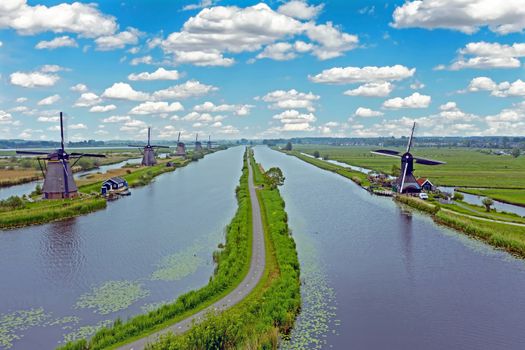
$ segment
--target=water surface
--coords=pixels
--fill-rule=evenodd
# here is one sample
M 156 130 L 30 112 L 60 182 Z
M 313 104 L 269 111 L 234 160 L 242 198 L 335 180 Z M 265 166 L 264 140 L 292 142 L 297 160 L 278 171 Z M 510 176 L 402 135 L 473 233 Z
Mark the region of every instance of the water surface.
M 306 340 L 299 334 L 292 335 L 300 345 L 285 346 L 293 348 L 378 349 L 525 349 L 525 265 L 523 261 L 434 223 L 430 218 L 398 205 L 389 198 L 372 196 L 344 177 L 315 167 L 296 158 L 262 147 L 256 147 L 255 156 L 264 167 L 279 166 L 283 171 L 286 179 L 281 191 L 286 203 L 290 226 L 296 239 L 301 265 L 305 264 L 304 257 L 310 255 L 311 246 L 315 247 L 317 263 L 335 294 L 335 314 L 327 320 L 319 319 L 328 325 L 327 330 L 312 335 Z M 330 315 L 330 309 L 314 300 L 311 304 L 305 303 L 303 313 Z M 303 296 L 303 300 L 321 299 L 316 296 L 322 289 L 302 288 L 314 296 Z M 309 279 L 309 275 L 302 274 L 303 284 L 318 282 Z M 325 298 L 330 299 L 330 291 Z

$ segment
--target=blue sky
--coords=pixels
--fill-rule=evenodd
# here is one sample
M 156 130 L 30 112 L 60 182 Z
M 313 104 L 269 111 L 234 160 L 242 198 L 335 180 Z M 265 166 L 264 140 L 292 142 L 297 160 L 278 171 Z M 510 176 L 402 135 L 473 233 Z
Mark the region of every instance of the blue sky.
M 143 139 L 148 125 L 152 126 L 154 139 L 174 140 L 180 130 L 187 140 L 197 133 L 215 138 L 262 138 L 308 136 L 398 136 L 406 134 L 411 122 L 418 121 L 418 135 L 525 135 L 525 79 L 522 63 L 525 56 L 525 0 L 506 1 L 495 8 L 491 0 L 353 1 L 171 1 L 165 0 L 77 2 L 50 1 L 2 0 L 0 7 L 0 138 L 57 139 L 57 111 L 64 111 L 68 117 L 68 138 L 75 141 L 86 139 Z

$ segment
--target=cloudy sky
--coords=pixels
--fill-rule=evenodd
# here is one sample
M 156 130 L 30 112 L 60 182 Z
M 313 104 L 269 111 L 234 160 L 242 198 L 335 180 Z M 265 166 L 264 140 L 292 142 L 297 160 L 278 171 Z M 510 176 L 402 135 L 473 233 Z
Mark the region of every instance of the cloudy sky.
M 67 114 L 68 138 L 73 141 L 85 139 L 142 139 L 149 124 L 155 139 L 174 139 L 180 130 L 187 139 L 197 132 L 204 137 L 211 134 L 214 139 L 310 136 L 397 136 L 405 134 L 413 120 L 419 122 L 418 135 L 525 135 L 525 81 L 523 63 L 525 59 L 525 0 L 486 0 L 354 1 L 248 1 L 202 0 L 177 1 L 159 0 L 86 1 L 0 0 L 0 138 L 57 139 L 57 115 L 60 110 Z

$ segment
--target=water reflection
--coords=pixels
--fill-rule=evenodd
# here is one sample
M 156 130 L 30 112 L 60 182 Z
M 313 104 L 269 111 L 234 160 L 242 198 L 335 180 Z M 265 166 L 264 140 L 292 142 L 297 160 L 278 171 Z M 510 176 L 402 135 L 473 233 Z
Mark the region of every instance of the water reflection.
M 410 280 L 412 280 L 413 276 L 412 269 L 412 239 L 413 233 L 412 216 L 411 212 L 400 208 L 399 214 L 400 212 L 400 235 L 402 251 L 402 255 L 406 271 Z
M 68 286 L 74 279 L 75 275 L 78 274 L 85 262 L 85 257 L 82 252 L 82 239 L 78 232 L 78 218 L 73 218 L 63 221 L 56 222 L 46 226 L 41 235 L 39 252 L 40 252 L 41 263 L 46 274 L 47 279 L 56 283 L 62 283 Z

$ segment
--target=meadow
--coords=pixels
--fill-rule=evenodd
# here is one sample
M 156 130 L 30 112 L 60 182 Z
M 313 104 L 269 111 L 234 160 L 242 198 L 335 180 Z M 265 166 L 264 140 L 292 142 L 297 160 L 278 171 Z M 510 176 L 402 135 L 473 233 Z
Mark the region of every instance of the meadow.
M 525 206 L 525 190 L 499 189 L 479 189 L 463 188 L 458 190 L 459 191 L 476 195 L 483 196 L 487 196 L 495 200 L 516 205 Z
M 525 189 L 525 156 L 514 158 L 510 156 L 489 154 L 476 149 L 460 148 L 435 148 L 419 147 L 415 146 L 412 151 L 412 155 L 444 161 L 448 164 L 433 166 L 415 164 L 415 175 L 419 177 L 427 177 L 436 185 L 443 186 L 497 188 L 502 189 Z M 382 147 L 365 147 L 293 144 L 293 150 L 313 155 L 316 150 L 322 156 L 328 155 L 329 159 L 340 161 L 348 164 L 386 173 L 392 174 L 392 165 L 400 165 L 400 161 L 395 158 L 376 155 L 369 153 L 374 149 L 378 149 Z M 397 151 L 404 152 L 402 148 Z

